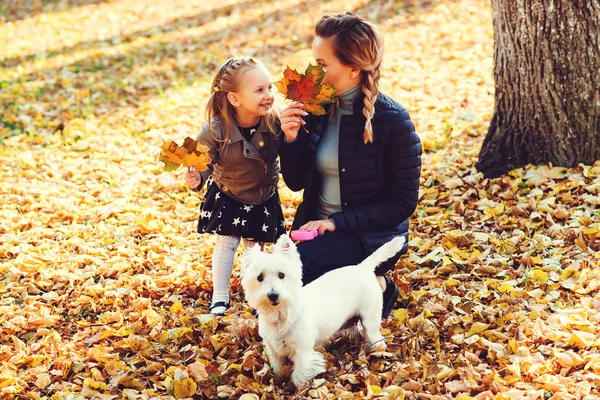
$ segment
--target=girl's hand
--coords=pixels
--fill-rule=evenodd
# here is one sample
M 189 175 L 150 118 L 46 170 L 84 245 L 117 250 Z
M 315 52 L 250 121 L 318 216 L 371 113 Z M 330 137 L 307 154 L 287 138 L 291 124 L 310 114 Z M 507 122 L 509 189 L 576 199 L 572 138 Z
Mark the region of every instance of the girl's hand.
M 185 180 L 187 185 L 189 189 L 193 190 L 197 188 L 201 183 L 201 176 L 199 172 L 197 171 L 192 167 L 193 168 L 188 168 L 185 174 Z
M 334 221 L 331 219 L 326 219 L 322 220 L 310 221 L 302 226 L 298 229 L 305 230 L 319 230 L 319 235 L 323 235 L 327 231 L 335 232 L 336 228 Z
M 305 124 L 305 121 L 300 117 L 308 115 L 308 113 L 302 109 L 303 104 L 298 102 L 293 102 L 285 108 L 282 112 L 280 116 L 281 124 L 281 128 L 285 135 L 286 140 L 289 142 L 294 141 L 297 137 L 299 128 Z

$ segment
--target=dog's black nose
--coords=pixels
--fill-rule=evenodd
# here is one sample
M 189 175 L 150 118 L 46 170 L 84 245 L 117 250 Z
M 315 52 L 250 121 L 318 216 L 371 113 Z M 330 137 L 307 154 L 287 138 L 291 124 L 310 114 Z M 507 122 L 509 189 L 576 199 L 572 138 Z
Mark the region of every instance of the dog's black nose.
M 271 302 L 275 302 L 277 301 L 279 297 L 278 293 L 274 292 L 269 292 L 267 296 Z

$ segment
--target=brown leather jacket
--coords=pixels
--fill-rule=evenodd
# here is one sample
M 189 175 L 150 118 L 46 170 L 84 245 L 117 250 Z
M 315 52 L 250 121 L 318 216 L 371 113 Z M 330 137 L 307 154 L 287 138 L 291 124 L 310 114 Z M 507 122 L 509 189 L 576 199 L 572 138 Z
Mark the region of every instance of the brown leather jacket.
M 280 166 L 277 158 L 282 135 L 276 138 L 269 131 L 263 118 L 250 143 L 244 138 L 238 128 L 234 125 L 229 142 L 226 144 L 222 141 L 225 135 L 225 126 L 223 121 L 216 117 L 210 122 L 216 138 L 211 134 L 206 123 L 203 127 L 197 138 L 199 142 L 208 146 L 211 160 L 208 170 L 201 172 L 202 183 L 196 190 L 200 189 L 211 174 L 219 189 L 240 202 L 250 205 L 258 205 L 263 203 L 275 193 L 279 178 Z M 267 150 L 266 162 L 260 157 L 259 149 L 266 146 Z

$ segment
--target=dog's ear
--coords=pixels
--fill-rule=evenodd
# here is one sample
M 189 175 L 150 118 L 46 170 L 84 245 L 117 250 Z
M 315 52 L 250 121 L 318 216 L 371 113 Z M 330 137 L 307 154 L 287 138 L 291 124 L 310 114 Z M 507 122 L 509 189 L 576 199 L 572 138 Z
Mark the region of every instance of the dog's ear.
M 256 244 L 245 250 L 242 256 L 242 260 L 240 270 L 240 276 L 243 277 L 248 268 L 252 262 L 252 261 L 257 254 L 261 252 L 260 245 Z
M 297 257 L 298 255 L 295 243 L 292 240 L 287 234 L 285 234 L 280 236 L 276 243 L 275 243 L 273 252 L 284 255 L 292 255 Z

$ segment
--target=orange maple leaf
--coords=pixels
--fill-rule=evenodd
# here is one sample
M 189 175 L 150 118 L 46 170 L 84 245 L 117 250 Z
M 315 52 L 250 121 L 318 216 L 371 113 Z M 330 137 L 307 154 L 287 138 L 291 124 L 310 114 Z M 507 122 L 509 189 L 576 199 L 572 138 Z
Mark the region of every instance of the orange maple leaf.
M 163 141 L 159 160 L 165 164 L 164 171 L 172 171 L 176 169 L 181 165 L 188 167 L 193 167 L 198 171 L 203 171 L 207 169 L 211 161 L 208 154 L 209 148 L 193 139 L 186 137 L 182 146 L 178 146 L 176 142 L 173 141 L 169 142 Z
M 309 64 L 304 74 L 301 74 L 287 66 L 283 74 L 283 79 L 274 83 L 280 92 L 288 99 L 300 102 L 305 105 L 305 110 L 314 115 L 325 115 L 324 104 L 333 103 L 338 92 L 332 84 L 322 84 L 322 81 L 325 76 L 325 72 L 320 65 L 314 66 Z

